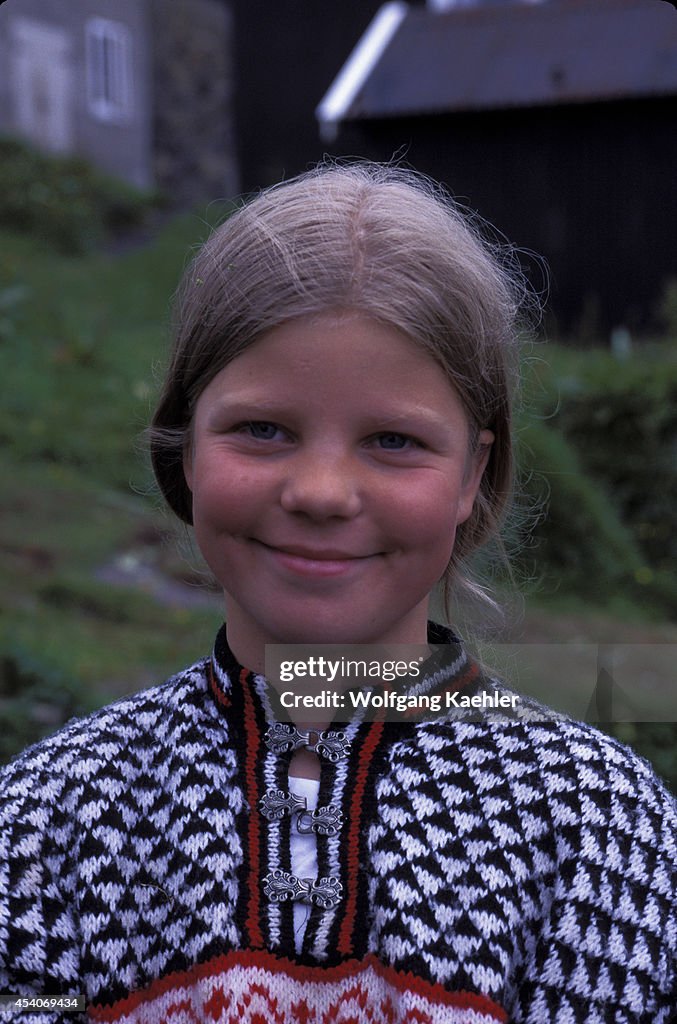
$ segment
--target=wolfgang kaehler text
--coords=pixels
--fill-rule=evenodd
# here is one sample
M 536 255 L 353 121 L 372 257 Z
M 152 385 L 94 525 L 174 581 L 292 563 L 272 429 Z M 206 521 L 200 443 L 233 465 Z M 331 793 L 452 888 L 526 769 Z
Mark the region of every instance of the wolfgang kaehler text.
M 351 690 L 346 693 L 325 689 L 316 694 L 308 695 L 295 694 L 291 691 L 285 691 L 280 694 L 280 702 L 283 707 L 290 709 L 306 708 L 329 709 L 359 708 L 403 712 L 409 710 L 439 712 L 443 709 L 460 708 L 471 708 L 484 710 L 514 708 L 519 700 L 519 695 L 485 691 L 473 694 L 464 694 L 459 691 L 448 691 L 443 694 L 404 694 L 391 691 L 376 692 L 369 690 Z

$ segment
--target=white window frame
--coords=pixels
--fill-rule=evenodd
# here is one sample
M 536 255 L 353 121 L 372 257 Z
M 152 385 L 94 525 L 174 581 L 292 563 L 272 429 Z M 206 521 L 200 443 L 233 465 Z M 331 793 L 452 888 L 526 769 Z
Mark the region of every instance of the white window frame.
M 87 104 L 90 113 L 100 121 L 123 123 L 132 119 L 133 111 L 132 34 L 123 23 L 104 18 L 96 17 L 87 20 L 85 27 L 85 44 Z

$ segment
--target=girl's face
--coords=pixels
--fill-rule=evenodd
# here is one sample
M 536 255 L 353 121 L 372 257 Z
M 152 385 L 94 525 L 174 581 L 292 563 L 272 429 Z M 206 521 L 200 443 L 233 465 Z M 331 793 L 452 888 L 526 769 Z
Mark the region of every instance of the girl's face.
M 493 435 L 483 430 L 476 455 L 469 452 L 469 428 L 461 402 L 433 358 L 395 329 L 357 314 L 327 315 L 290 322 L 270 331 L 213 377 L 197 402 L 184 472 L 192 494 L 195 532 L 200 549 L 226 595 L 229 641 L 239 661 L 254 669 L 262 669 L 265 643 L 425 643 L 429 593 L 445 572 L 453 548 L 456 528 L 471 514 Z

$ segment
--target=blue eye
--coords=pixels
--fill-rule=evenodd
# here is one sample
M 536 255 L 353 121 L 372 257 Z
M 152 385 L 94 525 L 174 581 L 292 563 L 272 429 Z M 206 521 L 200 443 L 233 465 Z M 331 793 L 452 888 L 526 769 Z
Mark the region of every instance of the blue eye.
M 276 435 L 279 429 L 274 423 L 263 421 L 254 421 L 246 424 L 245 428 L 253 438 L 264 440 L 272 440 Z
M 379 435 L 378 440 L 382 448 L 389 451 L 398 451 L 410 446 L 413 442 L 412 439 L 402 434 L 394 433 L 386 433 Z

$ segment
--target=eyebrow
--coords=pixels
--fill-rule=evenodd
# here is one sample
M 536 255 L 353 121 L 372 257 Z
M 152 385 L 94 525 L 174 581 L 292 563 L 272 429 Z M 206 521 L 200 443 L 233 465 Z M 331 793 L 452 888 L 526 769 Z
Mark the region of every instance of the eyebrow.
M 246 417 L 253 409 L 258 413 L 273 414 L 280 415 L 285 409 L 285 405 L 278 399 L 273 400 L 261 398 L 252 395 L 251 397 L 239 397 L 231 401 L 226 397 L 221 397 L 215 401 L 211 411 L 217 414 L 221 413 L 230 415 Z
M 416 407 L 397 412 L 390 415 L 385 415 L 379 418 L 376 422 L 376 429 L 393 429 L 400 424 L 407 425 L 421 423 L 430 427 L 448 426 L 449 420 L 445 417 L 432 411 L 416 406 Z
M 299 413 L 298 406 L 279 398 L 258 397 L 254 393 L 250 396 L 239 395 L 231 400 L 226 396 L 219 397 L 210 411 L 209 416 L 225 416 L 247 420 L 284 419 Z M 369 420 L 369 430 L 374 432 L 387 431 L 409 433 L 427 429 L 446 430 L 451 426 L 447 418 L 419 405 L 410 407 L 390 412 L 386 410 L 380 415 L 377 409 L 374 415 L 369 409 L 364 418 Z

